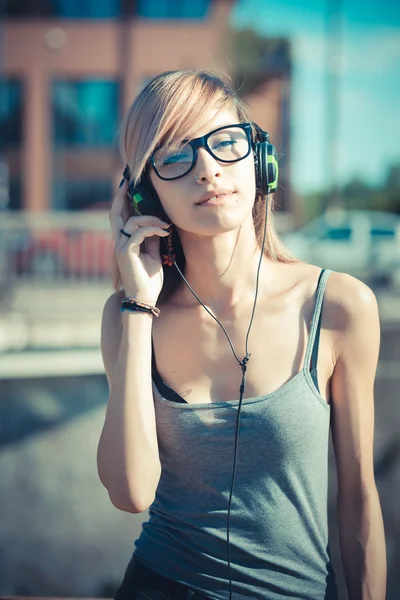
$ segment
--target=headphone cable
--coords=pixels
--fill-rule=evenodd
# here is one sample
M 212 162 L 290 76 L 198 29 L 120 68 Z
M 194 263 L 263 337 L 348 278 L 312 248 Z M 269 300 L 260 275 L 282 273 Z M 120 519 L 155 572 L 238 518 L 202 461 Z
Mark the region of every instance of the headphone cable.
M 270 191 L 268 189 L 266 202 L 263 238 L 259 263 L 257 271 L 255 295 L 251 317 L 246 337 L 245 347 L 246 351 L 245 357 L 241 360 L 238 358 L 228 333 L 220 322 L 210 311 L 204 304 L 194 291 L 178 266 L 174 259 L 174 265 L 189 289 L 199 302 L 216 322 L 220 325 L 226 336 L 230 345 L 235 358 L 241 367 L 242 371 L 242 379 L 240 387 L 239 407 L 236 425 L 235 442 L 233 470 L 232 480 L 228 507 L 227 530 L 227 544 L 228 564 L 230 588 L 229 600 L 232 600 L 232 583 L 230 559 L 230 543 L 229 539 L 230 519 L 230 511 L 236 472 L 236 468 L 238 444 L 238 438 L 240 423 L 241 407 L 246 381 L 245 376 L 247 367 L 251 354 L 248 353 L 248 340 L 250 331 L 254 317 L 258 292 L 260 271 L 264 250 L 266 235 Z

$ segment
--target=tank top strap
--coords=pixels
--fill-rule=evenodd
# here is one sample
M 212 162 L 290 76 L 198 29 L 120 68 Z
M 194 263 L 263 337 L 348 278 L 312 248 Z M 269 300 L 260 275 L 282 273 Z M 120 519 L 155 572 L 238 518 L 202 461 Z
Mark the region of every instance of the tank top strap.
M 311 321 L 309 336 L 305 355 L 304 368 L 309 369 L 316 372 L 321 322 L 323 300 L 327 282 L 329 276 L 332 271 L 329 269 L 322 269 L 318 280 L 315 305 L 313 315 Z

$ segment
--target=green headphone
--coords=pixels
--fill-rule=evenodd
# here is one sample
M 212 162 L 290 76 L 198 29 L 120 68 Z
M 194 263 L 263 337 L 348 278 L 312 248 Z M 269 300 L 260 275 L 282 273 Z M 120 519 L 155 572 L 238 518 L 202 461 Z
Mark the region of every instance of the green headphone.
M 270 143 L 269 134 L 254 123 L 256 129 L 260 140 L 254 143 L 253 146 L 255 160 L 257 181 L 257 189 L 264 195 L 268 195 L 268 194 L 276 191 L 278 182 L 278 172 L 279 174 L 278 162 L 276 156 L 276 150 L 274 145 Z

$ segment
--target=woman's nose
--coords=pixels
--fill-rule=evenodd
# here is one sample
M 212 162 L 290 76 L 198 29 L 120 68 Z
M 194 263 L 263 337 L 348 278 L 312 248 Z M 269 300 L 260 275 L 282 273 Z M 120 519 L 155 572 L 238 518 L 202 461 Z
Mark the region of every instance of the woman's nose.
M 200 183 L 201 182 L 212 181 L 216 177 L 221 177 L 221 165 L 205 148 L 201 147 L 202 148 L 198 148 L 197 159 L 194 171 L 196 176 L 196 181 Z

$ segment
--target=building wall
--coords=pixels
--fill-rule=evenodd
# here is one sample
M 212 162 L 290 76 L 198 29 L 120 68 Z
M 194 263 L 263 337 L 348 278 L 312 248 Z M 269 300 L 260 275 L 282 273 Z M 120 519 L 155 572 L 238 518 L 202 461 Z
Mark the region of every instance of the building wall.
M 88 204 L 92 205 L 91 192 L 102 200 L 105 207 L 120 179 L 122 167 L 115 139 L 100 147 L 88 147 L 58 146 L 53 140 L 52 122 L 55 109 L 52 98 L 54 81 L 65 82 L 81 82 L 91 80 L 118 82 L 117 124 L 139 90 L 152 77 L 165 70 L 191 68 L 212 68 L 231 75 L 233 68 L 223 44 L 229 28 L 229 16 L 233 0 L 213 0 L 208 17 L 200 20 L 158 20 L 139 18 L 105 20 L 31 19 L 6 20 L 3 25 L 4 41 L 4 78 L 20 80 L 23 85 L 23 131 L 21 148 L 7 148 L 5 153 L 11 181 L 22 187 L 20 208 L 30 211 L 82 208 L 66 198 L 69 192 L 63 192 L 68 186 L 83 186 L 77 194 L 88 199 Z M 249 98 L 254 110 L 254 118 L 279 141 L 281 125 L 280 121 L 283 87 L 279 81 Z M 99 188 L 98 192 L 93 192 L 96 180 Z
M 32 211 L 46 210 L 52 207 L 50 182 L 54 156 L 51 139 L 51 113 L 49 86 L 52 78 L 80 80 L 90 78 L 122 81 L 122 92 L 120 114 L 124 112 L 141 86 L 141 82 L 165 70 L 187 68 L 218 67 L 218 45 L 227 23 L 231 2 L 213 2 L 210 18 L 199 21 L 173 21 L 169 22 L 137 20 L 123 21 L 56 21 L 52 20 L 6 22 L 4 32 L 5 75 L 9 78 L 18 78 L 24 82 L 24 141 L 21 154 L 18 161 L 15 150 L 10 161 L 11 177 L 16 177 L 22 169 L 24 176 L 23 208 Z M 84 164 L 79 153 L 69 151 L 66 156 L 58 157 L 58 161 L 68 160 L 68 169 L 72 176 L 78 175 L 83 164 L 87 165 L 91 174 L 97 161 L 97 150 L 91 158 L 85 151 Z M 117 170 L 119 162 L 116 152 L 102 150 L 98 167 L 117 180 Z

